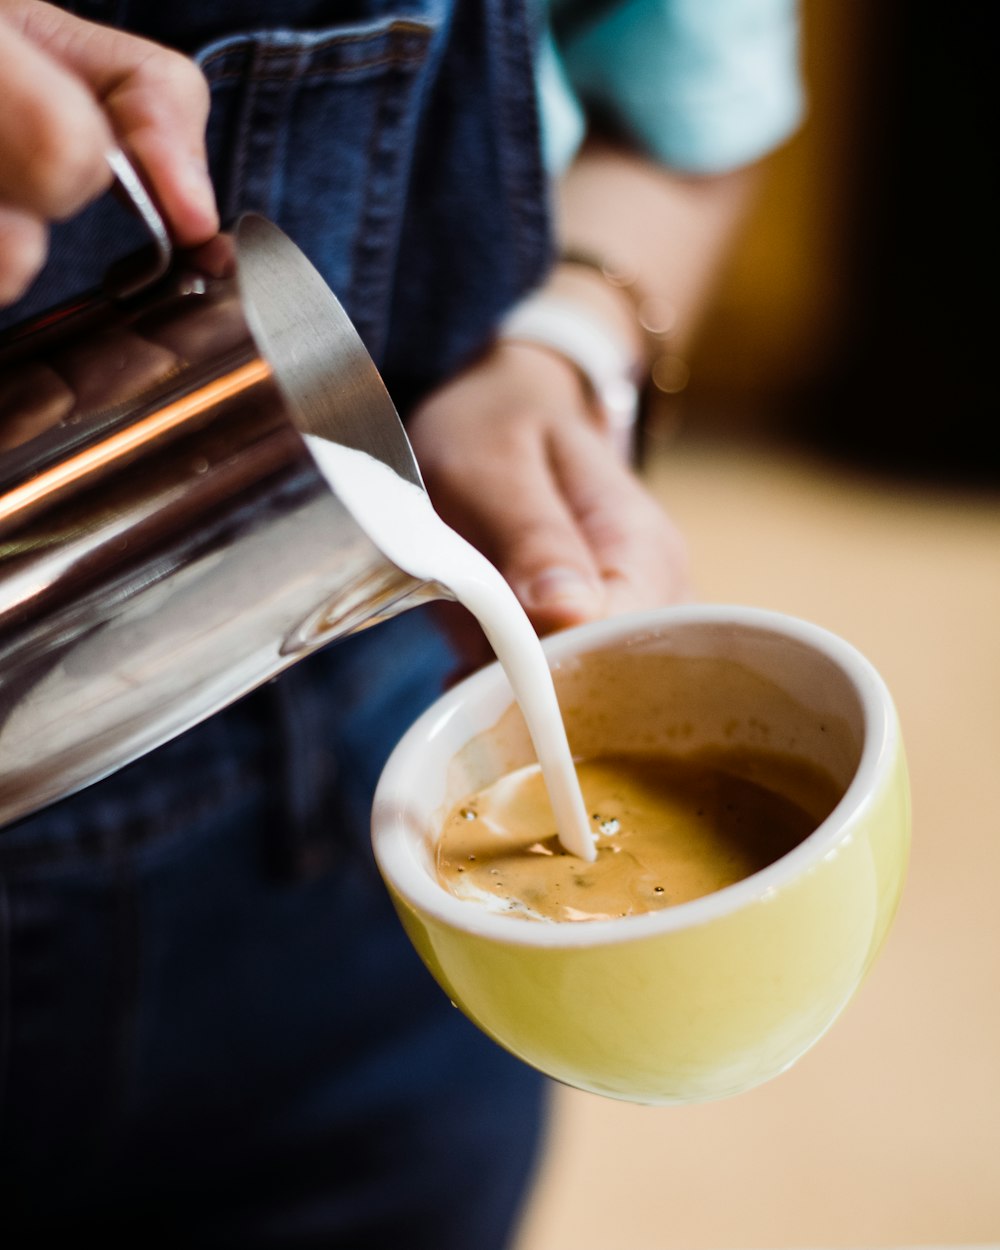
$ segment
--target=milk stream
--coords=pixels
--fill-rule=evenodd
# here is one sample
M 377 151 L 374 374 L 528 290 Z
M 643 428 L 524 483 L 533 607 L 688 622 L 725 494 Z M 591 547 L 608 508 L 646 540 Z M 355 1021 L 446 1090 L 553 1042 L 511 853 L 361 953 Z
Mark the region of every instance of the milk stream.
M 442 584 L 477 618 L 509 681 L 531 736 L 556 820 L 560 843 L 569 852 L 591 862 L 596 858 L 595 840 L 591 831 L 549 669 L 542 647 L 519 601 L 497 569 L 438 516 L 424 490 L 398 476 L 390 467 L 365 453 L 309 435 L 308 445 L 324 478 L 364 532 L 389 560 L 418 580 Z

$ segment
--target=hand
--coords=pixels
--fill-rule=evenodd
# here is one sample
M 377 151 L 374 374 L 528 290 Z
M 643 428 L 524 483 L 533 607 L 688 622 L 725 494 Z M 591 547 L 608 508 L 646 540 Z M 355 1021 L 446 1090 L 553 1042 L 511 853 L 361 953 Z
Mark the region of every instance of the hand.
M 218 231 L 218 217 L 205 159 L 204 132 L 209 100 L 207 86 L 198 68 L 186 57 L 148 41 L 79 19 L 39 0 L 0 0 L 0 82 L 4 101 L 0 113 L 0 306 L 18 299 L 45 261 L 48 223 L 72 216 L 109 187 L 112 177 L 105 157 L 113 147 L 123 146 L 140 167 L 178 245 L 188 247 L 204 242 Z
M 665 513 L 611 446 L 600 427 L 576 370 L 560 356 L 532 345 L 500 341 L 482 359 L 428 397 L 408 422 L 408 432 L 430 496 L 441 517 L 485 554 L 508 580 L 540 634 L 593 619 L 683 599 L 689 592 L 684 542 Z

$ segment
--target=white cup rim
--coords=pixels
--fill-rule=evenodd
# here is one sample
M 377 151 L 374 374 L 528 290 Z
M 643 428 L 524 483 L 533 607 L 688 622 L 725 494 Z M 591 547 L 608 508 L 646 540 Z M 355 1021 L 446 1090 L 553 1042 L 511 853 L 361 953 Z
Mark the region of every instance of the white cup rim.
M 725 604 L 666 607 L 577 626 L 544 640 L 545 651 L 551 662 L 670 626 L 729 625 L 784 636 L 827 657 L 844 675 L 861 704 L 865 738 L 856 772 L 834 810 L 807 838 L 778 860 L 750 876 L 709 895 L 654 912 L 583 923 L 540 923 L 496 913 L 456 897 L 431 878 L 418 860 L 400 796 L 416 778 L 418 754 L 468 700 L 477 700 L 506 680 L 497 662 L 470 676 L 442 696 L 408 730 L 389 757 L 376 790 L 372 819 L 374 856 L 384 877 L 417 911 L 449 927 L 503 944 L 558 949 L 597 947 L 680 931 L 712 921 L 774 896 L 811 865 L 832 857 L 851 840 L 880 789 L 879 782 L 897 756 L 899 728 L 890 692 L 876 669 L 855 647 L 827 629 L 797 617 L 767 609 Z

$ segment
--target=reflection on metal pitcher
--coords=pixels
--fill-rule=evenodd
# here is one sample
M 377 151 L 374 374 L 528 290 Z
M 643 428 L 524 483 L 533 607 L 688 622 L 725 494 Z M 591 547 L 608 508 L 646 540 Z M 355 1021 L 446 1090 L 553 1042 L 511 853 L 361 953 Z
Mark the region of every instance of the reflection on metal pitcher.
M 410 481 L 421 481 L 405 434 L 380 378 L 346 314 L 310 263 L 274 225 L 251 215 L 193 256 L 178 257 L 165 277 L 128 299 L 104 292 L 76 300 L 9 333 L 0 345 L 0 824 L 14 820 L 116 769 L 215 712 L 322 644 L 441 593 L 388 563 L 340 505 L 313 463 L 302 433 L 321 435 L 379 456 Z

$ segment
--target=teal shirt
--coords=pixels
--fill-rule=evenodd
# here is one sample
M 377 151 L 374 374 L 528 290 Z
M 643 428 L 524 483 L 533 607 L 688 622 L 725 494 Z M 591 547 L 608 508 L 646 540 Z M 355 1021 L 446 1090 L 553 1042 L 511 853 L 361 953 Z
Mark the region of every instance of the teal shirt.
M 549 0 L 550 27 L 542 47 L 538 68 L 544 141 L 549 168 L 556 172 L 566 167 L 582 140 L 588 115 L 601 118 L 649 155 L 682 172 L 707 174 L 722 172 L 755 161 L 786 139 L 798 127 L 804 108 L 799 66 L 798 6 L 795 0 Z

